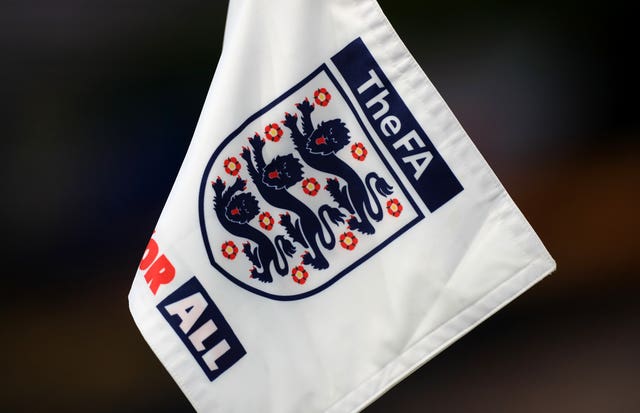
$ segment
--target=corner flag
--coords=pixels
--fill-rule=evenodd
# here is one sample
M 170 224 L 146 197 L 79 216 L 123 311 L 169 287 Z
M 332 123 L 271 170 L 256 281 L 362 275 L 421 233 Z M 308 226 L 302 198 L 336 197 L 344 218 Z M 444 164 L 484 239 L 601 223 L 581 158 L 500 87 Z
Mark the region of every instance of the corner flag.
M 554 269 L 555 263 L 436 90 L 410 54 L 374 0 L 231 0 L 221 58 L 183 165 L 138 268 L 129 297 L 132 315 L 147 342 L 198 411 L 288 413 L 311 412 L 357 412 Z

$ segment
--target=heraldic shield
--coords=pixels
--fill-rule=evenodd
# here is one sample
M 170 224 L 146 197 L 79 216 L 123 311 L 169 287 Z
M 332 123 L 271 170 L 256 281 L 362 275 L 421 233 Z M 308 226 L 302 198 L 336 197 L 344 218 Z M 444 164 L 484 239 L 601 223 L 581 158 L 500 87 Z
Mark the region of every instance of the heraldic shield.
M 217 148 L 206 167 L 202 181 L 199 204 L 202 234 L 211 264 L 232 282 L 256 294 L 276 300 L 294 300 L 308 297 L 325 289 L 356 268 L 425 217 L 405 186 L 407 178 L 391 156 L 384 152 L 388 149 L 353 95 L 353 88 L 343 87 L 338 79 L 340 72 L 331 64 L 324 64 L 281 96 L 248 119 Z

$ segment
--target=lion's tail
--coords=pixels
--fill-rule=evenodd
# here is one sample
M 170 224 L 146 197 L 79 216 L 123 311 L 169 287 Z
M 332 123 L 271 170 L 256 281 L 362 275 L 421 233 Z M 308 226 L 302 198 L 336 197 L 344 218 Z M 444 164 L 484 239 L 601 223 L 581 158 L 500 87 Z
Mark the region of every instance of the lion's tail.
M 329 249 L 329 250 L 334 248 L 336 239 L 329 222 L 327 221 L 327 217 L 334 224 L 338 225 L 344 222 L 345 215 L 341 212 L 339 208 L 335 208 L 325 204 L 319 208 L 319 216 L 322 223 L 323 230 L 321 232 L 320 237 L 320 241 L 324 248 Z M 326 234 L 324 233 L 328 233 L 328 239 L 326 239 Z
M 275 236 L 275 245 L 278 253 L 278 257 L 274 261 L 275 267 L 277 272 L 282 276 L 288 275 L 289 270 L 287 256 L 292 257 L 296 250 L 294 245 L 282 235 Z
M 385 197 L 391 195 L 393 192 L 393 187 L 386 182 L 384 178 L 380 177 L 374 172 L 370 172 L 365 178 L 367 189 L 370 195 L 365 203 L 366 208 L 369 216 L 376 221 L 380 221 L 383 215 L 383 211 L 377 195 L 378 194 Z M 371 181 L 375 181 L 375 189 L 371 186 Z M 371 199 L 372 197 L 375 204 L 375 211 L 372 204 Z

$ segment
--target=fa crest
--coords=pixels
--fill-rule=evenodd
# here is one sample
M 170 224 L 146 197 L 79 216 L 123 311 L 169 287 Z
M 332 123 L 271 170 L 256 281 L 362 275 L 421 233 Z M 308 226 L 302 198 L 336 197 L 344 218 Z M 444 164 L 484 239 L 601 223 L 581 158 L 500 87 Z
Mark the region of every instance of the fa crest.
M 428 146 L 415 128 L 394 143 L 387 133 L 378 133 L 371 120 L 392 109 L 416 122 L 401 101 L 392 108 L 387 101 L 379 100 L 369 104 L 347 94 L 335 76 L 340 76 L 354 94 L 366 92 L 366 84 L 374 85 L 371 80 L 358 83 L 340 68 L 340 56 L 354 47 L 361 52 L 360 63 L 367 63 L 368 52 L 359 38 L 333 58 L 334 69 L 323 65 L 283 95 L 249 118 L 216 149 L 205 170 L 200 191 L 200 218 L 203 238 L 211 264 L 234 283 L 254 293 L 276 300 L 293 300 L 307 297 L 325 289 L 368 259 L 422 219 L 424 215 L 405 187 L 406 182 L 415 187 L 423 173 L 407 176 L 402 165 L 392 166 L 397 159 L 411 159 L 411 166 L 428 172 L 435 155 L 435 167 L 442 159 L 425 136 Z M 428 163 L 419 163 L 415 154 L 385 154 L 382 149 L 395 147 L 394 151 L 422 148 Z M 359 105 L 363 112 L 377 103 L 382 105 L 372 116 L 359 114 L 354 105 Z M 394 115 L 398 133 L 403 118 Z M 390 84 L 383 97 L 395 92 Z M 376 75 L 377 85 L 387 80 Z M 424 199 L 426 207 L 430 210 L 429 201 Z

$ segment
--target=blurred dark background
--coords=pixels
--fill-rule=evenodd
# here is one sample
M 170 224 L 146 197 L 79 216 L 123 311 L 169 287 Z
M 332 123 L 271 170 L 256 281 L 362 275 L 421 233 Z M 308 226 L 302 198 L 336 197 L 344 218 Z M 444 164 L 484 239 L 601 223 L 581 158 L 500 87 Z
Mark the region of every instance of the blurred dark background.
M 128 312 L 127 293 L 139 260 L 175 178 L 192 135 L 220 53 L 226 8 L 223 1 L 5 0 L 0 4 L 0 69 L 3 104 L 0 117 L 2 128 L 2 263 L 0 412 L 187 412 L 193 410 L 139 334 Z M 621 2 L 579 3 L 564 1 L 470 1 L 446 2 L 380 0 L 392 23 L 558 262 L 558 271 L 469 334 L 372 405 L 366 412 L 640 412 L 640 311 L 638 267 L 640 221 L 637 214 L 640 184 L 636 18 Z

